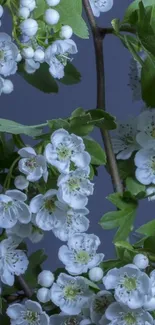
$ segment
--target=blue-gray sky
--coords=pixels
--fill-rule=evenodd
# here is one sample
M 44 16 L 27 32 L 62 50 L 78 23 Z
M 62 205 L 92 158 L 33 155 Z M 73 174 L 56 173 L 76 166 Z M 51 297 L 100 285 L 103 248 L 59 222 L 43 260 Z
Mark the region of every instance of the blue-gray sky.
M 90 34 L 90 40 L 84 40 L 74 37 L 78 47 L 78 54 L 74 56 L 74 64 L 82 74 L 82 79 L 81 83 L 71 86 L 60 85 L 59 94 L 44 94 L 27 83 L 18 75 L 13 76 L 13 80 L 15 88 L 14 92 L 9 95 L 2 95 L 0 99 L 0 118 L 11 119 L 24 124 L 34 124 L 43 123 L 48 119 L 68 117 L 74 109 L 80 106 L 86 109 L 95 108 L 96 102 L 96 78 L 94 52 L 92 38 Z M 137 115 L 140 109 L 143 105 L 143 102 L 139 102 L 133 103 L 131 89 L 127 86 L 128 78 L 130 55 L 117 38 L 112 35 L 107 35 L 104 41 L 105 72 L 106 80 L 106 107 L 107 111 L 116 116 L 118 119 L 125 120 L 128 115 Z M 91 225 L 88 233 L 93 232 L 99 236 L 102 242 L 100 250 L 104 252 L 107 258 L 113 257 L 114 251 L 112 241 L 113 231 L 105 231 L 97 224 L 103 214 L 113 208 L 109 202 L 104 198 L 113 191 L 110 178 L 105 170 L 102 166 L 99 170 L 99 177 L 95 177 L 95 188 L 94 195 L 89 199 L 90 219 Z M 28 244 L 31 251 L 40 248 L 44 248 L 48 258 L 45 266 L 54 269 L 58 266 L 62 265 L 59 261 L 57 255 L 58 249 L 63 243 L 55 238 L 52 232 L 47 232 L 43 241 L 36 245 Z M 98 21 L 99 25 L 105 27 L 110 26 L 110 23 L 113 18 L 122 18 L 126 8 L 133 1 L 129 0 L 114 0 L 114 5 L 111 11 L 101 15 Z M 143 223 L 150 220 L 154 217 L 154 204 L 149 202 L 149 216 L 148 213 L 148 202 L 141 203 L 138 213 L 136 224 L 138 226 Z M 11 30 L 11 20 L 6 12 L 2 21 L 3 25 L 1 30 L 9 33 Z M 96 129 L 93 134 L 94 138 L 102 145 L 102 143 L 99 130 Z

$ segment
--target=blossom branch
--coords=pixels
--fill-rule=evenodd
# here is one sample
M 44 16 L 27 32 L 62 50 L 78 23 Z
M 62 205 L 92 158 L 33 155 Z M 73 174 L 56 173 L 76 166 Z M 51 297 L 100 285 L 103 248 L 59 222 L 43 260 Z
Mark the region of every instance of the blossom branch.
M 25 281 L 23 277 L 21 275 L 17 277 L 17 279 L 21 287 L 21 290 L 22 288 L 24 292 L 26 296 L 26 297 L 30 298 L 32 295 L 33 294 L 32 291 L 28 285 Z
M 100 29 L 97 25 L 92 11 L 89 2 L 89 0 L 83 0 L 83 4 L 87 15 L 90 26 L 92 31 L 95 51 L 96 62 L 97 84 L 97 108 L 99 108 L 105 110 L 105 85 L 104 68 L 103 47 L 103 38 L 101 32 L 100 34 Z M 110 136 L 108 132 L 108 131 L 103 128 L 101 128 L 101 133 L 105 148 L 106 155 L 112 180 L 114 191 L 121 192 L 123 192 L 123 186 L 120 178 L 118 169 L 115 157 L 113 150 Z

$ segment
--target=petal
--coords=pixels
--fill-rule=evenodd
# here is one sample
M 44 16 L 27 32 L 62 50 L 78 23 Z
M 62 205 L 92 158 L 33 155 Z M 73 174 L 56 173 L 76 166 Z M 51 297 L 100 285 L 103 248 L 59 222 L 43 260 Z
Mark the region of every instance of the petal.
M 134 161 L 137 167 L 141 168 L 145 168 L 146 167 L 146 163 L 147 165 L 150 161 L 153 155 L 155 155 L 155 151 L 150 149 L 149 150 L 145 149 L 142 149 L 140 150 L 136 153 Z
M 61 128 L 59 129 L 54 132 L 53 133 L 51 136 L 51 140 L 52 144 L 56 147 L 62 142 L 63 142 L 64 138 L 69 136 L 68 130 L 67 132 L 65 129 Z
M 6 195 L 10 196 L 13 200 L 22 201 L 23 201 L 23 202 L 27 200 L 27 195 L 24 193 L 18 190 L 14 189 L 15 190 L 8 190 L 4 193 L 6 193 Z
M 15 280 L 14 273 L 13 275 L 11 271 L 10 273 L 10 269 L 9 271 L 5 266 L 5 269 L 2 275 L 1 276 L 1 280 L 3 283 L 8 285 L 9 286 L 13 286 Z
M 86 166 L 90 164 L 91 158 L 88 152 L 78 152 L 78 153 L 73 155 L 71 159 L 75 164 L 78 167 L 82 169 L 84 169 Z
M 16 177 L 14 181 L 14 184 L 17 189 L 22 190 L 26 189 L 28 187 L 29 183 L 27 179 L 26 180 L 25 176 L 20 175 Z
M 24 305 L 17 303 L 15 303 L 11 305 L 7 308 L 6 313 L 10 318 L 15 320 L 19 318 L 17 317 L 20 317 L 21 312 L 24 312 L 25 310 L 25 306 L 22 306 Z
M 43 205 L 44 201 L 43 196 L 42 194 L 39 194 L 33 198 L 30 203 L 30 209 L 31 213 L 37 213 Z
M 27 205 L 23 202 L 18 202 L 18 205 L 16 205 L 18 213 L 17 216 L 18 220 L 22 223 L 26 224 L 30 222 L 31 220 L 31 215 L 28 205 Z
M 38 302 L 30 300 L 27 300 L 25 303 L 25 307 L 29 310 L 34 312 L 41 313 L 42 312 L 42 308 L 40 304 Z
M 39 180 L 42 176 L 43 172 L 41 167 L 36 167 L 32 172 L 28 174 L 27 179 L 28 181 L 35 182 Z
M 139 132 L 136 137 L 137 142 L 142 146 L 140 147 L 147 149 L 154 148 L 155 146 L 155 139 L 149 135 L 144 132 Z
M 136 179 L 141 183 L 145 185 L 148 185 L 152 183 L 153 179 L 151 172 L 151 170 L 147 169 L 143 169 L 137 168 L 135 172 Z
M 109 273 L 105 274 L 107 275 L 103 277 L 103 284 L 104 284 L 106 289 L 108 290 L 110 289 L 114 289 L 116 287 L 119 274 L 119 270 L 116 268 L 113 269 L 107 272 Z
M 112 321 L 114 319 L 118 317 L 118 314 L 123 312 L 122 308 L 118 302 L 115 302 L 111 304 L 107 309 L 105 313 L 105 315 L 107 319 Z
M 30 158 L 36 156 L 36 153 L 34 149 L 30 147 L 26 147 L 21 149 L 18 151 L 18 154 L 23 158 Z

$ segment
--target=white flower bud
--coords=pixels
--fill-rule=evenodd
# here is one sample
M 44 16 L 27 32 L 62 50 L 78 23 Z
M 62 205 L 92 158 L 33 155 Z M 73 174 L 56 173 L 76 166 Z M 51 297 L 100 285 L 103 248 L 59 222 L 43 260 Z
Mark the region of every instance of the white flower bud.
M 38 25 L 37 21 L 31 18 L 29 18 L 27 19 L 22 22 L 21 21 L 20 28 L 22 33 L 30 37 L 35 35 L 36 34 L 38 29 Z
M 40 302 L 45 303 L 49 301 L 50 301 L 50 290 L 47 288 L 40 288 L 37 292 L 37 298 Z
M 54 9 L 47 9 L 45 12 L 44 19 L 46 23 L 50 25 L 54 25 L 57 24 L 60 18 L 60 16 L 58 12 Z
M 59 4 L 60 2 L 60 0 L 46 0 L 46 3 L 50 6 L 55 6 Z
M 27 188 L 29 184 L 29 181 L 24 177 L 26 176 L 20 175 L 16 177 L 14 181 L 14 184 L 17 189 L 22 190 Z
M 43 270 L 38 276 L 38 284 L 39 284 L 44 287 L 51 287 L 54 281 L 54 276 L 52 272 L 47 270 Z
M 27 19 L 28 18 L 30 14 L 30 10 L 26 7 L 21 7 L 20 9 L 19 7 L 18 16 L 24 19 Z
M 4 10 L 1 4 L 0 7 L 0 18 L 1 18 L 4 12 Z
M 146 269 L 144 268 L 148 267 L 149 263 L 149 261 L 147 257 L 148 256 L 146 256 L 142 254 L 139 254 L 135 255 L 135 256 L 133 260 L 133 263 L 140 269 Z
M 99 267 L 95 267 L 89 270 L 89 277 L 91 281 L 96 282 L 100 281 L 103 277 L 104 273 L 102 269 Z
M 2 93 L 7 94 L 9 94 L 13 91 L 14 87 L 14 86 L 11 80 L 7 79 L 5 79 L 4 78 L 3 83 Z
M 26 7 L 30 10 L 28 11 L 33 11 L 35 9 L 36 5 L 36 1 L 34 0 L 20 0 L 20 6 L 22 7 Z
M 68 25 L 64 25 L 64 27 L 63 25 L 60 31 L 59 36 L 62 38 L 67 39 L 71 38 L 71 37 L 73 33 L 73 32 L 72 28 Z
M 34 53 L 34 60 L 39 62 L 43 62 L 44 60 L 45 54 L 43 50 L 41 49 L 37 49 Z
M 22 56 L 20 52 L 19 52 L 16 59 L 16 62 L 20 62 L 22 60 Z
M 32 47 L 26 47 L 28 48 L 23 48 L 22 52 L 22 56 L 26 59 L 30 59 L 33 58 L 34 54 L 34 51 Z

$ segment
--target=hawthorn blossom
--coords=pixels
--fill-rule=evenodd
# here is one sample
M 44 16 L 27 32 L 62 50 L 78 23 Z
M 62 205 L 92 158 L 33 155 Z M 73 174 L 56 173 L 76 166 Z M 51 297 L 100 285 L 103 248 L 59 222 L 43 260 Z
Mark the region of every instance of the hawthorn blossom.
M 55 224 L 59 224 L 59 219 L 61 224 L 61 218 L 63 218 L 66 214 L 67 209 L 67 205 L 63 203 L 58 201 L 57 196 L 57 190 L 49 190 L 43 195 L 44 194 L 39 194 L 32 199 L 30 203 L 30 211 L 35 214 L 36 214 L 35 218 L 35 222 L 38 227 L 43 230 L 48 231 L 54 228 Z
M 135 175 L 137 180 L 141 183 L 145 185 L 148 185 L 152 183 L 155 184 L 155 149 L 141 149 L 136 153 L 134 161 L 137 168 L 136 167 Z
M 19 160 L 18 167 L 20 171 L 21 172 L 26 175 L 27 180 L 33 182 L 37 181 L 38 180 L 43 176 L 44 181 L 46 182 L 48 177 L 48 173 L 47 168 L 45 157 L 42 155 L 37 155 L 34 149 L 30 147 L 26 147 L 19 150 L 18 153 L 18 154 L 23 158 Z
M 154 110 L 146 110 L 148 111 L 143 111 L 138 117 L 137 129 L 140 131 L 137 135 L 136 138 L 137 142 L 139 143 L 142 148 L 147 149 L 151 149 L 155 147 L 155 114 Z
M 41 241 L 44 235 L 43 231 L 39 228 L 32 222 L 30 222 L 27 224 L 22 224 L 19 222 L 17 222 L 16 225 L 11 228 L 7 229 L 6 230 L 7 236 L 11 236 L 15 235 L 22 239 L 27 238 L 33 243 L 37 243 Z
M 65 174 L 61 174 L 58 179 L 57 186 L 58 184 L 58 191 L 57 196 L 60 201 L 66 203 L 71 207 L 75 209 L 81 209 L 83 208 L 87 205 L 88 201 L 87 195 L 88 196 L 93 194 L 93 184 L 89 181 L 88 176 L 89 172 L 90 171 L 86 170 L 76 169 L 78 170 L 73 171 L 66 175 Z
M 8 237 L 10 238 L 1 241 L 0 244 L 0 277 L 2 282 L 7 285 L 12 286 L 14 283 L 15 279 L 15 275 L 19 276 L 20 274 L 24 274 L 27 269 L 29 263 L 26 255 L 22 250 L 18 249 L 17 248 L 20 242 L 19 238 L 13 237 Z
M 38 302 L 30 300 L 27 300 L 23 303 L 25 304 L 16 303 L 12 304 L 7 308 L 6 313 L 10 318 L 11 323 L 9 324 L 14 325 L 22 324 L 25 325 L 49 325 L 49 316 L 43 311 L 41 306 Z
M 53 303 L 57 306 L 65 313 L 69 315 L 76 315 L 80 313 L 82 308 L 84 308 L 92 294 L 90 290 L 83 277 L 79 276 L 73 277 L 64 273 L 62 273 L 57 277 L 57 282 L 52 285 L 51 290 L 51 299 Z
M 118 269 L 116 268 L 110 270 L 103 279 L 103 283 L 105 286 L 106 290 L 114 289 L 114 294 L 115 298 L 118 302 L 128 306 L 129 308 L 133 309 L 140 308 L 144 305 L 146 297 L 146 296 L 151 294 L 151 283 L 150 279 L 147 274 L 141 271 L 133 264 L 129 264 L 127 265 L 122 267 Z
M 100 241 L 98 237 L 97 236 L 93 234 L 80 233 L 76 233 L 71 237 L 69 238 L 68 242 L 68 246 L 64 245 L 60 247 L 58 254 L 59 259 L 65 264 L 65 268 L 70 274 L 75 275 L 85 273 L 90 269 L 100 264 L 104 258 L 104 254 L 100 253 L 97 254 L 96 251 L 97 250 L 99 245 L 100 245 Z
M 131 118 L 131 119 L 124 123 L 118 123 L 117 134 L 114 134 L 116 135 L 112 137 L 112 142 L 115 155 L 116 153 L 116 158 L 119 159 L 125 160 L 130 158 L 133 152 L 139 150 L 140 146 L 139 145 L 136 141 L 137 129 L 137 119 L 135 118 Z
M 11 80 L 2 78 L 1 76 L 0 79 L 0 96 L 3 92 L 3 94 L 9 94 L 13 91 L 14 87 L 14 86 Z
M 108 325 L 106 324 L 113 325 L 138 325 L 152 325 L 154 324 L 153 317 L 147 312 L 142 309 L 138 309 L 134 310 L 128 308 L 127 306 L 121 305 L 117 302 L 113 302 L 107 309 L 105 312 L 105 316 L 102 316 L 102 317 L 99 323 L 101 325 Z
M 29 184 L 29 182 L 26 178 L 26 177 L 22 175 L 18 175 L 20 176 L 15 177 L 14 184 L 16 188 L 20 190 L 24 190 L 24 189 L 28 188 Z
M 50 316 L 50 325 L 74 325 L 72 324 L 77 325 L 86 325 L 91 324 L 91 321 L 88 319 L 82 319 L 84 318 L 80 315 L 71 315 L 73 316 L 62 314 L 57 314 Z
M 64 68 L 67 64 L 68 60 L 70 60 L 69 55 L 72 54 L 76 54 L 77 52 L 77 47 L 74 41 L 70 39 L 67 39 L 63 40 L 57 40 L 52 43 L 45 51 L 45 61 L 49 66 L 49 71 L 54 78 L 56 78 L 60 79 L 64 77 Z
M 148 197 L 148 201 L 154 201 L 155 199 L 155 186 L 149 186 L 146 190 L 146 194 Z
M 144 305 L 144 308 L 149 311 L 151 311 L 155 310 L 155 270 L 153 270 L 150 274 L 149 278 L 150 276 L 151 285 L 151 294 L 147 296 L 147 299 Z
M 24 67 L 25 71 L 29 74 L 32 74 L 36 72 L 36 69 L 37 71 L 40 67 L 40 63 L 35 61 L 32 57 L 31 59 L 25 59 L 25 62 Z
M 87 231 L 89 227 L 89 221 L 87 217 L 85 217 L 89 212 L 90 211 L 86 208 L 76 210 L 72 209 L 69 207 L 66 213 L 60 220 L 59 218 L 59 223 L 55 222 L 54 227 L 52 230 L 55 236 L 59 238 L 60 240 L 65 241 L 66 241 L 72 236 L 76 233 L 81 233 Z
M 27 195 L 18 190 L 9 190 L 4 193 L 6 194 L 0 194 L 0 227 L 5 228 L 11 228 L 19 221 L 20 223 L 27 224 L 30 222 L 31 218 L 31 214 L 29 208 L 25 202 L 23 202 L 27 200 Z
M 92 323 L 97 324 L 98 324 L 103 315 L 104 315 L 107 308 L 114 300 L 113 296 L 109 291 L 103 290 L 101 291 L 100 291 L 95 295 L 93 295 L 90 301 L 90 316 Z
M 49 164 L 56 167 L 59 171 L 61 173 L 69 173 L 70 169 L 71 162 L 75 164 L 75 166 L 80 168 L 83 169 L 90 165 L 91 158 L 88 152 L 84 151 L 85 150 L 85 146 L 82 138 L 74 134 L 70 134 L 64 129 L 59 129 L 54 132 L 51 137 L 51 143 L 47 144 L 46 148 L 45 149 L 45 156 Z
M 19 51 L 16 45 L 12 42 L 11 38 L 8 34 L 1 32 L 0 33 L 0 75 L 6 77 L 10 75 L 15 74 L 17 70 L 17 62 L 16 62 Z
M 101 12 L 106 12 L 108 11 L 112 8 L 113 4 L 113 0 L 89 0 L 93 13 L 95 17 L 99 17 Z

